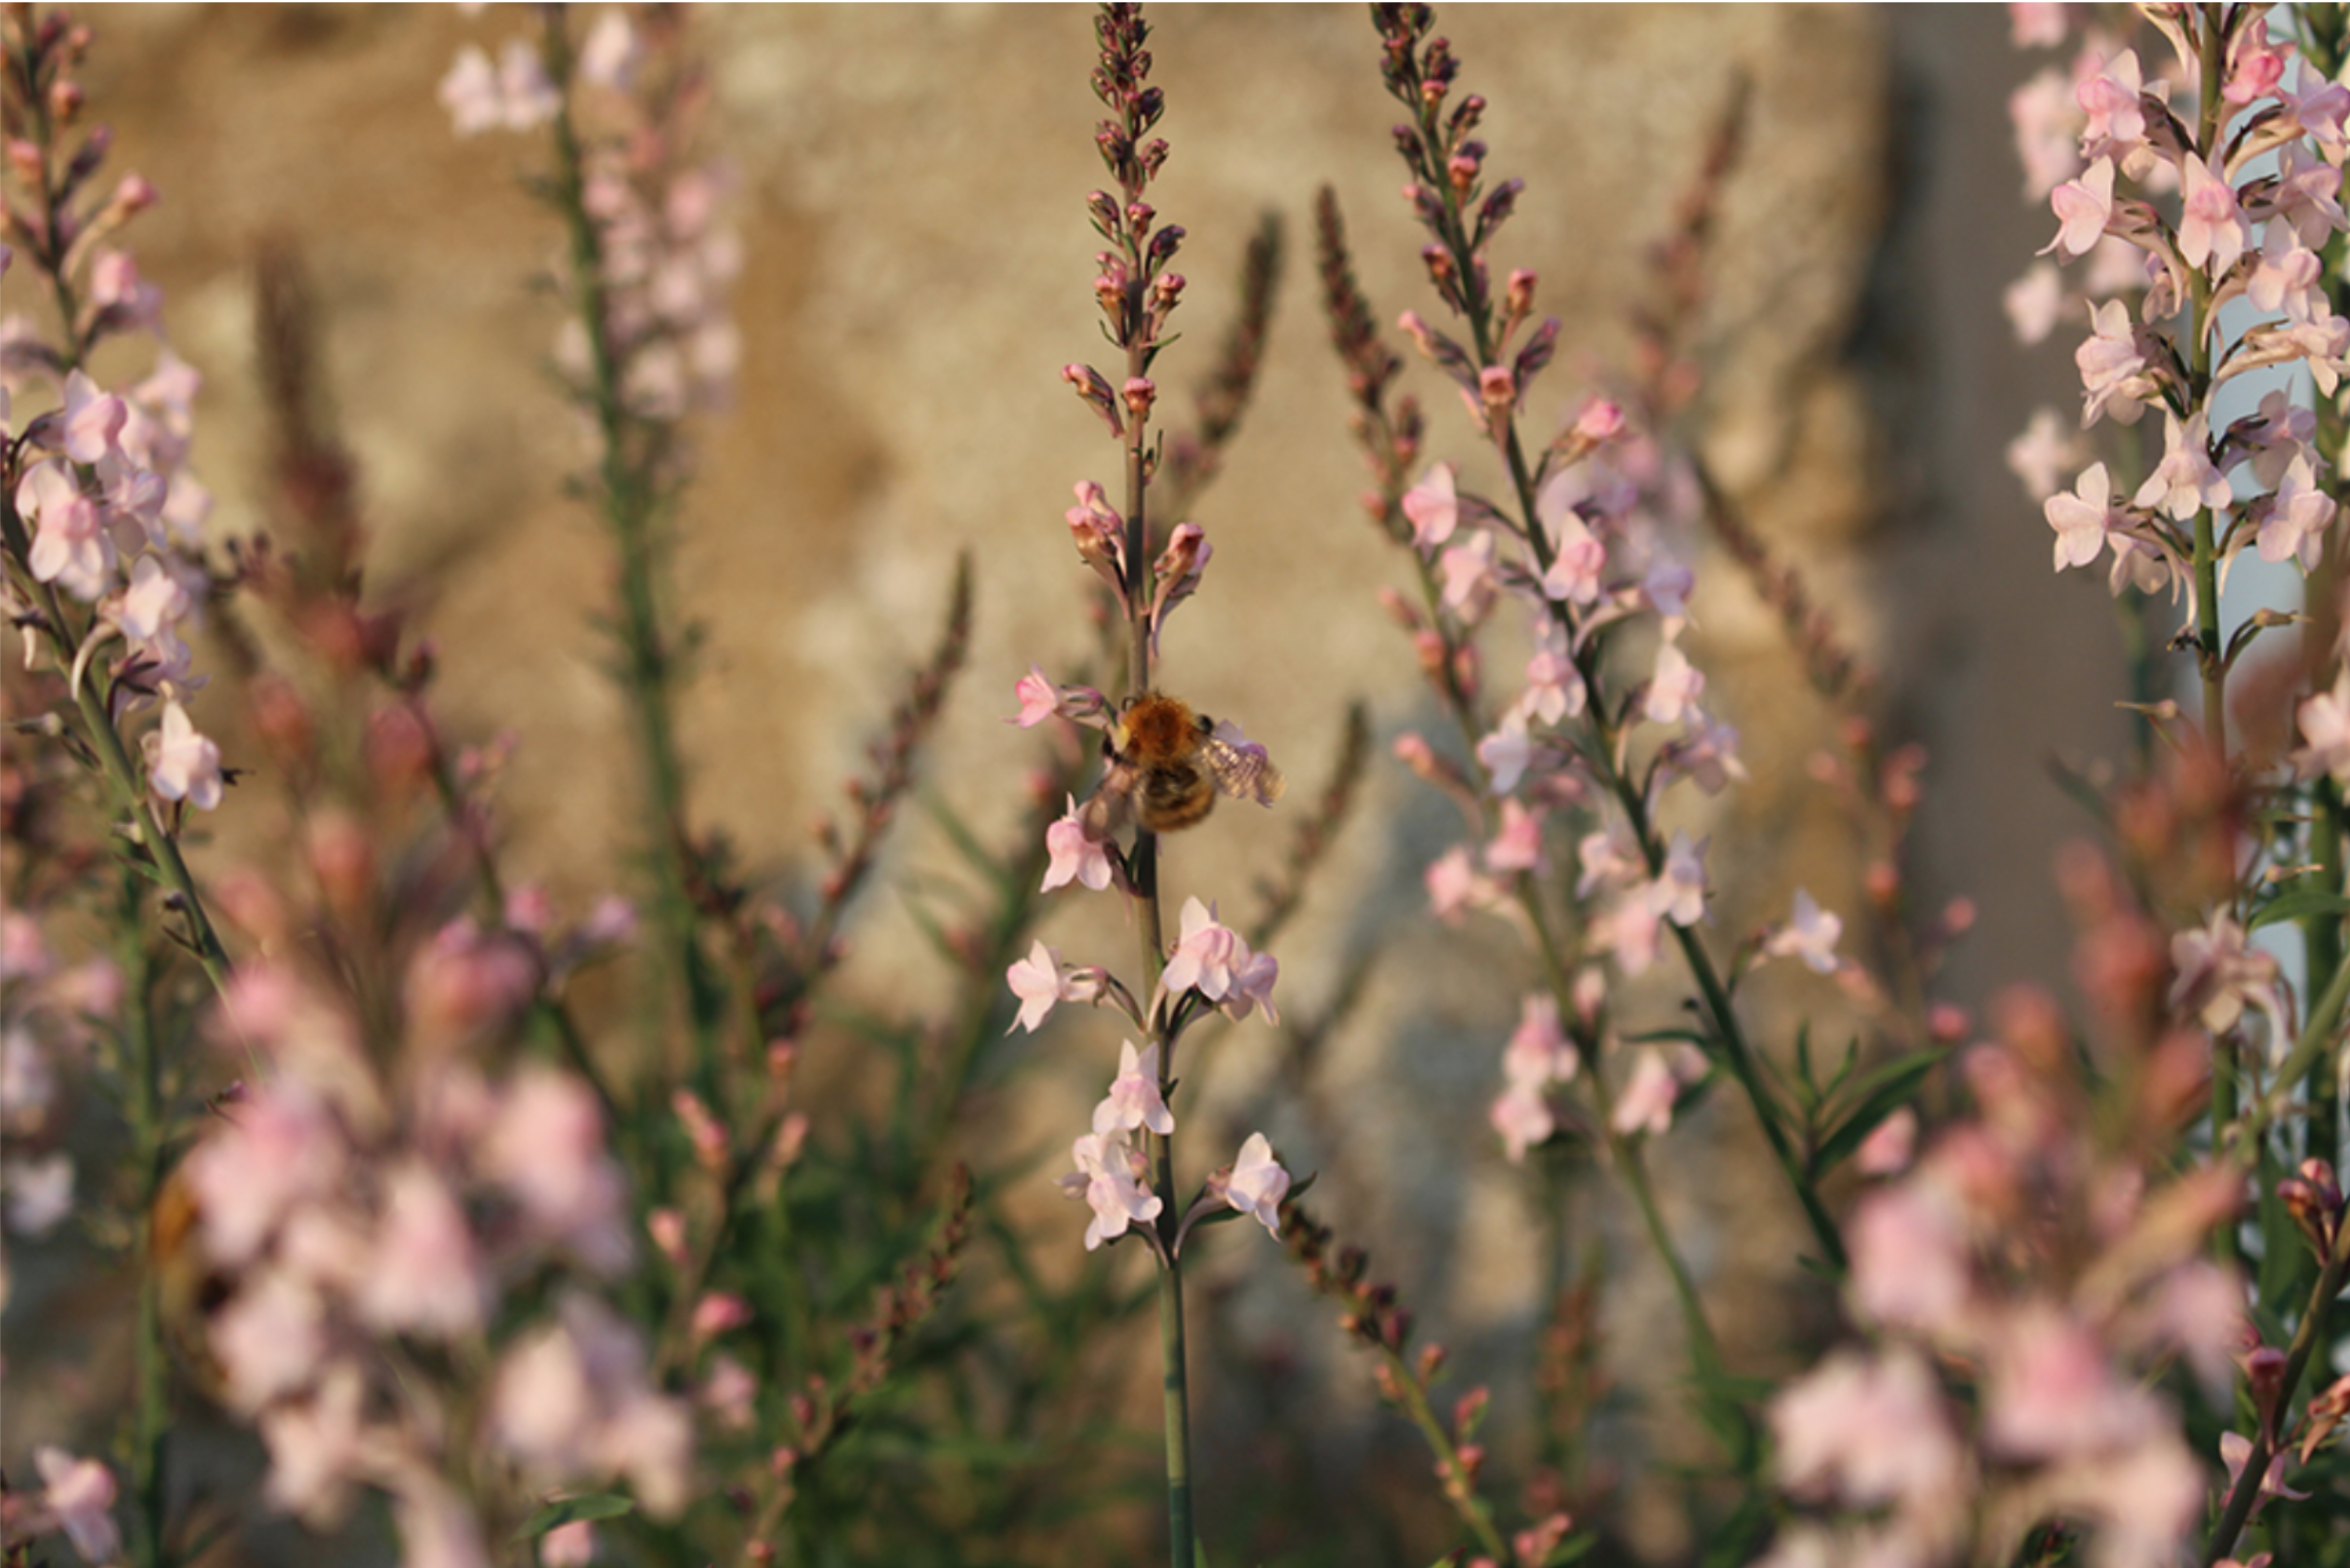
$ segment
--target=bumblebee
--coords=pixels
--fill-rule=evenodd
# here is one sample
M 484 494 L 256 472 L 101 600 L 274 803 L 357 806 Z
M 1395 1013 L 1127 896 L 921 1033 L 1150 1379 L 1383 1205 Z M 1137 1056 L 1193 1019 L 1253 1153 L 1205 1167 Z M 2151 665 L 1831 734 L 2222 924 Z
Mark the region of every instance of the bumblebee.
M 1180 699 L 1155 691 L 1145 691 L 1128 700 L 1109 735 L 1108 753 L 1112 765 L 1106 784 L 1125 794 L 1139 827 L 1155 835 L 1190 828 L 1208 817 L 1219 793 L 1268 805 L 1280 798 L 1286 782 L 1259 745 L 1219 735 L 1216 722 L 1195 712 Z

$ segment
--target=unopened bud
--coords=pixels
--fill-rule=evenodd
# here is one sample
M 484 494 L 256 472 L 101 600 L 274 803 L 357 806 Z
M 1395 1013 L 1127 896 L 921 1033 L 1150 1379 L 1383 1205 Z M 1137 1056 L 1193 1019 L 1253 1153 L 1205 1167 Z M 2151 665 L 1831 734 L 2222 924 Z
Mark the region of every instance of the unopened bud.
M 1123 402 L 1127 411 L 1138 422 L 1148 417 L 1155 396 L 1155 386 L 1149 378 L 1137 376 L 1126 379 L 1122 390 Z

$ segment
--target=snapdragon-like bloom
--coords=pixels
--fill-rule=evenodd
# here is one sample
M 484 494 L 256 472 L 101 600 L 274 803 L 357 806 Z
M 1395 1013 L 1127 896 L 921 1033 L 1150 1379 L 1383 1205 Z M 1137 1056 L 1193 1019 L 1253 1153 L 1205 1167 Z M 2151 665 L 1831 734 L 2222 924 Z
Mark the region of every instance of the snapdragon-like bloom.
M 1193 990 L 1236 1019 L 1245 1017 L 1254 1006 L 1263 1006 L 1269 1021 L 1279 1022 L 1271 993 L 1279 969 L 1272 955 L 1255 953 L 1237 933 L 1218 923 L 1213 905 L 1202 905 L 1196 897 L 1188 898 L 1181 916 L 1180 938 L 1161 977 L 1159 990 L 1161 997 L 1176 997 Z
M 1057 953 L 1038 939 L 1033 945 L 1029 956 L 1009 966 L 1006 972 L 1007 985 L 1022 1004 L 1011 1028 L 1034 1032 L 1062 997 L 1061 970 Z
M 1089 1252 L 1123 1234 L 1132 1225 L 1155 1220 L 1162 1209 L 1161 1199 L 1143 1185 L 1144 1156 L 1127 1142 L 1123 1133 L 1082 1135 L 1074 1141 L 1071 1154 L 1077 1170 L 1059 1179 L 1065 1195 L 1083 1198 L 1094 1213 L 1085 1235 L 1085 1247 Z
M 1455 486 L 1455 468 L 1449 461 L 1433 464 L 1422 480 L 1403 494 L 1400 507 L 1413 526 L 1415 542 L 1424 551 L 1431 551 L 1449 540 L 1459 524 L 1460 508 Z
M 1663 1054 L 1653 1050 L 1641 1052 L 1629 1080 L 1618 1094 L 1611 1117 L 1612 1129 L 1625 1136 L 1644 1131 L 1653 1136 L 1664 1134 L 1670 1126 L 1672 1111 L 1680 1090 L 1680 1083 Z
M 1033 663 L 1029 672 L 1016 683 L 1015 692 L 1020 704 L 1020 713 L 1005 722 L 1017 724 L 1021 728 L 1029 728 L 1053 716 L 1059 709 L 1059 694 L 1056 686 Z
M 2055 533 L 2055 569 L 2091 565 L 2102 552 L 2109 532 L 2127 524 L 2105 464 L 2099 461 L 2080 474 L 2074 492 L 2050 494 L 2044 504 L 2045 515 Z
M 2350 783 L 2350 668 L 2343 669 L 2332 687 L 2302 700 L 2296 710 L 2296 725 L 2305 744 L 2291 755 L 2299 776 L 2305 779 L 2326 773 L 2342 783 Z
M 42 1509 L 67 1537 L 76 1551 L 92 1565 L 115 1562 L 122 1550 L 121 1535 L 111 1513 L 118 1488 L 113 1472 L 100 1461 L 78 1458 L 53 1445 L 41 1445 L 33 1451 L 34 1466 L 43 1482 Z
M 1175 1123 L 1161 1094 L 1158 1066 L 1159 1047 L 1155 1043 L 1140 1050 L 1130 1041 L 1122 1041 L 1119 1071 L 1104 1100 L 1097 1106 L 1093 1117 L 1093 1129 L 1096 1134 L 1129 1133 L 1142 1127 L 1165 1137 L 1173 1132 Z
M 1797 957 L 1818 974 L 1834 973 L 1841 964 L 1835 951 L 1844 925 L 1839 916 L 1821 908 L 1806 888 L 1798 888 L 1794 895 L 1790 921 L 1768 937 L 1762 950 L 1769 957 Z
M 224 783 L 217 744 L 196 730 L 181 705 L 172 701 L 165 706 L 161 726 L 144 737 L 148 765 L 148 787 L 158 797 L 207 810 L 215 808 L 221 801 Z
M 1262 1132 L 1255 1132 L 1244 1141 L 1223 1190 L 1225 1200 L 1232 1208 L 1258 1220 L 1275 1239 L 1280 1235 L 1279 1206 L 1291 1184 L 1291 1177 L 1273 1156 L 1269 1141 Z
M 1049 891 L 1075 882 L 1093 891 L 1108 888 L 1114 876 L 1106 846 L 1088 835 L 1077 803 L 1070 797 L 1065 814 L 1047 828 L 1046 839 L 1049 860 L 1040 890 Z

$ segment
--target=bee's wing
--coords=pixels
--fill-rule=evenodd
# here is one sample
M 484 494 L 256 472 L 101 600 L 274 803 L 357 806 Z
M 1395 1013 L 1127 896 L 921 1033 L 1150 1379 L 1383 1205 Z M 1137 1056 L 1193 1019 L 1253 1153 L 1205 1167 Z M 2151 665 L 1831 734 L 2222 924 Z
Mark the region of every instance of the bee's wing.
M 1286 783 L 1278 768 L 1272 764 L 1265 749 L 1250 742 L 1236 745 L 1217 737 L 1202 742 L 1201 755 L 1216 785 L 1224 794 L 1269 805 L 1280 798 Z

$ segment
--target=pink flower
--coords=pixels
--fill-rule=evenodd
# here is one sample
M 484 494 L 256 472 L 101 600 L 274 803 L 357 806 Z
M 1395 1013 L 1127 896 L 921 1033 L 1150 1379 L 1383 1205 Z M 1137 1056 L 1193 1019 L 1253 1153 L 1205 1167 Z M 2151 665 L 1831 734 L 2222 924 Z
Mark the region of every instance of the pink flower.
M 74 1180 L 73 1158 L 62 1150 L 33 1157 L 12 1156 L 0 1166 L 0 1176 L 6 1187 L 6 1213 L 9 1230 L 30 1236 L 45 1235 L 72 1212 Z
M 1675 724 L 1687 713 L 1694 711 L 1695 703 L 1706 685 L 1703 673 L 1697 670 L 1675 644 L 1667 642 L 1659 650 L 1654 673 L 1644 699 L 1643 712 L 1648 719 L 1659 724 Z
M 1161 991 L 1170 996 L 1194 989 L 1212 1001 L 1221 1000 L 1233 988 L 1233 964 L 1235 955 L 1246 950 L 1238 935 L 1217 922 L 1213 905 L 1202 905 L 1196 897 L 1188 898 L 1181 915 L 1181 935 L 1161 980 Z
M 297 1081 L 289 1078 L 252 1090 L 244 1103 L 228 1113 L 226 1121 L 189 1153 L 181 1166 L 202 1216 L 206 1249 L 213 1261 L 233 1268 L 246 1264 L 263 1247 L 288 1212 L 297 1203 L 341 1190 L 348 1152 L 340 1129 L 323 1103 Z
M 498 65 L 498 88 L 506 129 L 518 132 L 528 131 L 552 121 L 562 106 L 562 98 L 546 73 L 537 52 L 527 41 L 510 40 L 501 51 Z
M 1125 1233 L 1130 1225 L 1154 1220 L 1161 1210 L 1161 1200 L 1141 1186 L 1142 1156 L 1118 1134 L 1091 1134 L 1075 1139 L 1071 1153 L 1077 1171 L 1060 1179 L 1064 1193 L 1084 1199 L 1094 1213 L 1084 1237 L 1088 1252 Z
M 1523 777 L 1535 756 L 1535 747 L 1528 734 L 1524 718 L 1514 714 L 1504 718 L 1499 728 L 1480 739 L 1476 747 L 1476 758 L 1489 773 L 1491 794 L 1505 795 L 1514 789 Z
M 2087 255 L 2103 236 L 2113 215 L 2115 169 L 2110 159 L 2100 158 L 2079 178 L 2056 186 L 2051 197 L 2052 207 L 2060 223 L 2058 234 L 2038 254 L 2054 251 L 2068 258 Z
M 15 501 L 20 514 L 32 519 L 37 532 L 26 562 L 36 581 L 55 582 L 85 602 L 95 602 L 109 589 L 116 559 L 115 546 L 97 502 L 88 497 L 63 464 L 53 458 L 32 465 L 19 482 Z
M 312 1284 L 284 1269 L 274 1268 L 244 1276 L 242 1288 L 211 1321 L 211 1347 L 221 1367 L 231 1407 L 250 1416 L 281 1397 L 306 1389 L 318 1374 L 327 1351 L 325 1304 Z
M 1506 1079 L 1515 1087 L 1533 1088 L 1573 1080 L 1579 1070 L 1580 1057 L 1561 1030 L 1555 999 L 1546 993 L 1530 993 L 1522 999 L 1521 1018 L 1507 1046 L 1503 1062 Z
M 1155 1043 L 1139 1051 L 1131 1041 L 1122 1041 L 1120 1067 L 1107 1096 L 1093 1113 L 1093 1129 L 1096 1134 L 1125 1133 L 1142 1127 L 1164 1137 L 1173 1133 L 1174 1120 L 1162 1097 L 1159 1080 L 1158 1046 Z
M 628 91 L 644 52 L 626 14 L 616 9 L 604 12 L 580 48 L 576 69 L 583 80 L 618 93 Z
M 2350 670 L 2343 670 L 2332 688 L 2304 699 L 2296 710 L 2296 724 L 2306 745 L 2295 750 L 2291 757 L 2301 778 L 2307 779 L 2326 772 L 2340 782 L 2350 783 Z
M 2096 149 L 2099 154 L 2126 153 L 2145 141 L 2146 127 L 2141 98 L 2149 89 L 2143 84 L 2139 62 L 2134 50 L 2124 50 L 2104 62 L 2101 70 L 2080 82 L 2075 95 L 2089 118 L 2080 135 L 2084 149 Z
M 1087 834 L 1077 806 L 1072 797 L 1066 814 L 1049 826 L 1045 837 L 1050 860 L 1040 890 L 1046 892 L 1073 882 L 1096 891 L 1109 887 L 1113 874 L 1106 848 Z
M 2050 66 L 2015 90 L 2008 99 L 2008 110 L 2015 133 L 2018 160 L 2025 171 L 2025 198 L 2037 202 L 2082 168 L 2077 142 L 2078 110 L 2070 81 L 2063 73 Z
M 118 442 L 130 412 L 121 397 L 100 392 L 95 382 L 78 369 L 67 375 L 61 428 L 62 449 L 67 456 L 76 463 L 94 465 L 118 451 Z
M 2212 462 L 2206 414 L 2200 410 L 2183 422 L 2174 413 L 2166 412 L 2165 454 L 2135 496 L 2134 503 L 2140 508 L 2163 511 L 2176 521 L 2191 521 L 2200 510 L 2225 508 L 2232 499 L 2232 487 Z
M 1552 564 L 1540 580 L 1545 596 L 1554 601 L 1588 606 L 1600 596 L 1607 560 L 1606 548 L 1576 510 L 1574 502 L 1587 492 L 1587 482 L 1575 468 L 1564 470 L 1546 487 L 1537 500 L 1537 517 L 1553 546 Z
M 2003 306 L 2015 330 L 2018 342 L 2027 346 L 2042 342 L 2053 333 L 2061 316 L 2066 294 L 2057 268 L 2042 260 L 2034 263 L 2002 294 Z
M 656 1393 L 649 1379 L 643 1343 L 636 1329 L 591 1297 L 572 1293 L 559 1304 L 559 1322 L 544 1326 L 510 1349 L 494 1378 L 490 1399 L 490 1429 L 499 1444 L 541 1483 L 557 1485 L 625 1474 L 648 1514 L 672 1517 L 687 1503 L 692 1441 L 690 1414 L 682 1401 Z
M 1556 1129 L 1556 1122 L 1547 1098 L 1541 1090 L 1512 1083 L 1493 1102 L 1489 1112 L 1490 1122 L 1504 1142 L 1506 1156 L 1513 1163 L 1522 1163 L 1526 1150 L 1548 1139 Z
M 489 1291 L 465 1215 L 440 1174 L 413 1158 L 396 1167 L 386 1179 L 385 1205 L 373 1256 L 360 1283 L 356 1305 L 360 1319 L 377 1330 L 450 1339 L 482 1329 Z
M 1433 915 L 1448 923 L 1458 923 L 1465 909 L 1486 907 L 1500 895 L 1500 890 L 1476 870 L 1466 845 L 1457 845 L 1428 867 L 1425 878 Z
M 1914 1352 L 1898 1349 L 1875 1360 L 1840 1350 L 1800 1380 L 1787 1386 L 1772 1402 L 1768 1416 L 1777 1446 L 1776 1471 L 1790 1490 L 1806 1496 L 1832 1498 L 1861 1508 L 1889 1505 L 1933 1509 L 1956 1506 L 1965 1478 L 1965 1454 L 1933 1373 Z
M 1855 1167 L 1863 1175 L 1882 1177 L 1898 1174 L 1908 1167 L 1913 1156 L 1919 1128 L 1918 1119 L 1914 1109 L 1904 1104 L 1881 1121 L 1862 1141 L 1854 1157 Z
M 1805 888 L 1799 888 L 1794 896 L 1790 922 L 1771 934 L 1762 950 L 1769 957 L 1798 957 L 1818 974 L 1831 974 L 1841 965 L 1835 951 L 1843 930 L 1840 917 L 1821 909 Z
M 2230 183 L 2198 156 L 2189 152 L 2182 161 L 2182 214 L 2177 232 L 2179 253 L 2189 264 L 2218 274 L 2232 267 L 2250 246 L 2250 228 Z
M 1458 612 L 1464 621 L 1472 624 L 1482 619 L 1491 608 L 1500 586 L 1496 570 L 1496 546 L 1492 532 L 1479 529 L 1466 543 L 1447 547 L 1439 559 L 1439 572 L 1443 581 L 1440 604 Z
M 1438 462 L 1430 468 L 1419 483 L 1405 492 L 1399 505 L 1414 528 L 1414 543 L 1424 551 L 1431 550 L 1449 540 L 1458 526 L 1460 510 L 1455 485 L 1455 467 L 1449 462 Z
M 1642 1051 L 1630 1078 L 1617 1097 L 1609 1124 L 1617 1133 L 1627 1136 L 1644 1131 L 1655 1136 L 1668 1131 L 1680 1085 L 1671 1068 L 1660 1051 Z
M 2319 485 L 2306 452 L 2292 457 L 2272 494 L 2260 503 L 2261 519 L 2257 534 L 2257 550 L 2262 560 L 2276 563 L 2297 558 L 2304 571 L 2315 571 L 2326 537 L 2335 519 L 2336 503 Z
M 345 1360 L 331 1366 L 310 1398 L 275 1404 L 261 1413 L 257 1425 L 272 1461 L 265 1494 L 273 1506 L 294 1513 L 315 1528 L 328 1528 L 340 1520 L 348 1505 L 350 1483 L 368 1475 L 370 1437 L 364 1421 L 365 1380 L 355 1365 Z
M 1274 1238 L 1279 1236 L 1279 1206 L 1291 1184 L 1291 1178 L 1274 1157 L 1269 1142 L 1262 1132 L 1254 1132 L 1242 1144 L 1224 1189 L 1225 1201 L 1234 1209 L 1257 1219 Z
M 1907 1182 L 1870 1194 L 1856 1208 L 1848 1232 L 1853 1265 L 1847 1286 L 1854 1311 L 1864 1319 L 1884 1326 L 1912 1328 L 1933 1335 L 1960 1324 L 1965 1319 L 1973 1282 L 1964 1223 L 1949 1196 L 1914 1177 Z
M 1983 1436 L 1986 1449 L 2004 1458 L 2042 1462 L 2083 1457 L 2129 1445 L 2135 1435 L 2164 1420 L 2162 1407 L 2134 1380 L 2118 1376 L 2104 1348 L 2087 1327 L 2052 1307 L 2026 1307 L 1994 1328 L 1983 1393 Z
M 1702 858 L 1709 840 L 1692 843 L 1685 833 L 1676 831 L 1668 847 L 1665 866 L 1649 892 L 1656 914 L 1684 928 L 1703 919 L 1707 880 Z
M 1006 969 L 1008 988 L 1023 1001 L 1014 1023 L 1006 1030 L 1024 1028 L 1033 1033 L 1059 1000 L 1064 1000 L 1060 965 L 1056 952 L 1038 939 L 1026 959 L 1015 962 Z
M 543 1568 L 587 1568 L 594 1558 L 596 1540 L 593 1523 L 584 1519 L 575 1519 L 557 1526 L 542 1537 L 539 1543 L 539 1561 Z
M 2102 552 L 2108 533 L 2129 521 L 2119 509 L 2106 466 L 2101 460 L 2081 473 L 2074 493 L 2049 495 L 2043 509 L 2055 533 L 2055 569 L 2088 566 Z
M 1056 686 L 1044 675 L 1038 666 L 1032 664 L 1030 672 L 1016 683 L 1015 692 L 1020 704 L 1020 712 L 1007 722 L 1014 723 L 1023 728 L 1030 728 L 1055 714 L 1059 707 L 1059 694 Z
M 468 137 L 502 126 L 505 108 L 498 95 L 496 74 L 486 53 L 477 45 L 466 45 L 438 86 L 438 98 L 451 116 L 457 136 Z
M 40 1445 L 33 1452 L 34 1465 L 44 1483 L 42 1509 L 55 1518 L 80 1556 L 94 1564 L 109 1563 L 121 1554 L 122 1541 L 111 1512 L 118 1487 L 112 1471 L 99 1461 L 80 1459 L 53 1445 Z
M 1545 863 L 1542 837 L 1544 812 L 1529 809 L 1516 799 L 1503 801 L 1501 826 L 1494 839 L 1486 845 L 1484 856 L 1487 869 L 1500 874 L 1541 870 Z
M 163 801 L 183 801 L 200 810 L 215 809 L 222 798 L 223 784 L 217 744 L 196 730 L 179 702 L 166 702 L 161 726 L 144 737 L 149 789 Z
M 546 1066 L 525 1067 L 506 1089 L 479 1151 L 482 1173 L 513 1195 L 530 1231 L 542 1241 L 568 1249 L 592 1271 L 608 1276 L 627 1267 L 633 1248 L 626 1220 L 625 1194 L 620 1171 L 607 1151 L 602 1113 L 593 1090 L 577 1079 Z
M 2157 393 L 2139 330 L 2123 300 L 2109 300 L 2091 308 L 2093 333 L 2075 350 L 2075 361 L 2082 377 L 2085 395 L 2084 427 L 2093 424 L 2108 410 L 2122 423 L 2135 423 Z

